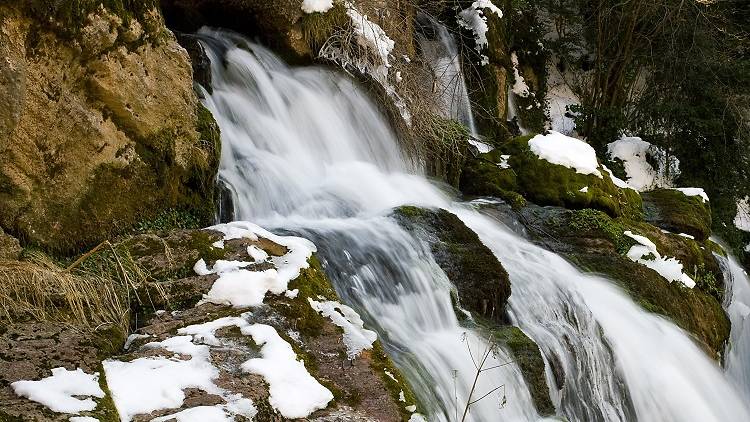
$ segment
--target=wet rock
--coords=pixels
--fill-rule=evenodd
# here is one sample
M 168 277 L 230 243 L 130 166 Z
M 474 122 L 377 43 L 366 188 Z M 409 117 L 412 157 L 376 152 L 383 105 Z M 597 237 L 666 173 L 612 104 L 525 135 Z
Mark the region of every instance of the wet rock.
M 190 34 L 177 32 L 175 35 L 178 42 L 187 52 L 190 58 L 193 74 L 193 81 L 206 89 L 209 94 L 212 93 L 211 78 L 211 63 L 204 47 L 200 42 L 200 37 Z
M 555 408 L 551 400 L 545 374 L 545 364 L 540 350 L 536 343 L 523 333 L 519 328 L 512 326 L 503 326 L 492 330 L 493 340 L 504 346 L 504 348 L 510 352 L 514 360 L 521 370 L 535 405 L 539 413 L 543 416 L 553 415 L 555 412 Z
M 504 318 L 507 300 L 511 292 L 511 287 L 507 272 L 491 251 L 483 244 L 476 234 L 471 230 L 455 215 L 443 209 L 431 209 L 403 206 L 395 210 L 394 214 L 401 225 L 429 243 L 436 261 L 457 289 L 461 306 L 484 317 L 499 321 Z
M 667 189 L 659 189 L 642 194 L 645 217 L 646 221 L 658 227 L 677 233 L 685 233 L 693 236 L 700 241 L 708 238 L 711 232 L 712 219 L 710 205 L 699 196 L 688 196 L 677 190 Z

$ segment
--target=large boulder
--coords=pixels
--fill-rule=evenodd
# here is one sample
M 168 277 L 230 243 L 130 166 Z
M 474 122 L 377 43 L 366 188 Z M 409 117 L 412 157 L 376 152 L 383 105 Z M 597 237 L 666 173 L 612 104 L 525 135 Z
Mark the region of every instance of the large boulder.
M 465 309 L 487 318 L 500 322 L 505 316 L 505 310 L 511 291 L 510 281 L 506 271 L 494 255 L 481 241 L 476 234 L 470 229 L 455 215 L 443 209 L 431 209 L 408 206 L 402 206 L 394 211 L 395 216 L 401 225 L 429 243 L 437 264 L 442 268 L 450 280 L 457 287 L 459 304 Z
M 712 218 L 710 204 L 699 195 L 687 195 L 680 190 L 672 189 L 660 189 L 642 193 L 644 213 L 646 221 L 658 227 L 677 233 L 683 233 L 693 236 L 699 240 L 706 240 L 711 235 Z
M 505 198 L 508 192 L 517 192 L 530 201 L 540 205 L 552 205 L 575 209 L 591 208 L 601 210 L 614 217 L 625 216 L 639 220 L 641 212 L 641 200 L 639 194 L 631 189 L 617 186 L 608 172 L 600 165 L 598 171 L 601 176 L 594 174 L 582 174 L 571 168 L 550 162 L 536 155 L 528 146 L 532 136 L 524 136 L 515 138 L 496 149 L 467 159 L 460 181 L 460 189 L 467 194 L 495 196 Z
M 111 236 L 166 208 L 186 208 L 206 222 L 213 216 L 213 191 L 220 147 L 217 124 L 195 96 L 189 57 L 166 28 L 153 2 L 132 2 L 132 6 L 100 5 L 96 2 L 43 2 L 14 0 L 0 5 L 0 88 L 3 92 L 0 114 L 0 226 L 26 244 L 35 244 L 55 251 L 72 252 Z

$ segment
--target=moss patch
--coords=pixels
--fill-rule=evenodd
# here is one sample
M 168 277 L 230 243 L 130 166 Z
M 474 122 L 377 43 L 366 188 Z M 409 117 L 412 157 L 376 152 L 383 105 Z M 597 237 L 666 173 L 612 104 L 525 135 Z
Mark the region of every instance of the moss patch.
M 504 326 L 491 329 L 492 340 L 504 346 L 511 353 L 514 360 L 521 370 L 535 405 L 541 416 L 547 416 L 555 413 L 555 409 L 549 394 L 549 388 L 546 381 L 544 361 L 540 350 L 536 343 L 527 336 L 519 328 L 512 326 Z
M 659 189 L 642 194 L 645 217 L 647 221 L 657 226 L 676 233 L 685 233 L 693 236 L 699 240 L 706 240 L 711 232 L 712 219 L 710 206 L 708 202 L 704 202 L 700 196 L 688 196 L 679 191 L 670 189 Z

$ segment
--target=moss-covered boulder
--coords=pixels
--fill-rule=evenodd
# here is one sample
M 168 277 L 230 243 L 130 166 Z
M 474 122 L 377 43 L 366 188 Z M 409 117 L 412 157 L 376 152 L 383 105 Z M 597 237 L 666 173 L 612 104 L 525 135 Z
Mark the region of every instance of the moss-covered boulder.
M 546 379 L 544 361 L 540 350 L 536 343 L 532 340 L 519 328 L 512 326 L 501 326 L 491 330 L 492 340 L 503 346 L 505 350 L 510 352 L 514 361 L 520 369 L 538 412 L 544 417 L 555 414 L 555 408 L 550 398 L 549 389 Z
M 545 247 L 566 257 L 583 270 L 604 275 L 610 278 L 624 289 L 646 310 L 666 316 L 687 331 L 693 334 L 698 342 L 713 355 L 719 356 L 729 335 L 729 321 L 722 308 L 723 287 L 721 272 L 712 254 L 712 245 L 662 231 L 652 225 L 623 218 L 613 219 L 604 213 L 596 210 L 568 210 L 555 207 L 528 206 L 520 212 L 522 222 L 536 241 Z M 634 262 L 625 255 L 636 242 L 623 233 L 627 230 L 645 236 L 653 241 L 662 256 L 675 257 L 683 264 L 684 272 L 696 280 L 696 287 L 690 290 L 678 282 L 670 282 L 653 270 L 639 263 Z
M 689 196 L 678 190 L 670 189 L 660 189 L 642 193 L 644 214 L 646 221 L 661 228 L 677 233 L 683 233 L 693 236 L 699 240 L 704 240 L 710 237 L 712 221 L 711 208 L 709 202 L 704 200 L 701 196 Z
M 191 209 L 207 223 L 213 216 L 213 193 L 220 146 L 217 126 L 210 113 L 201 106 L 193 90 L 192 72 L 188 56 L 165 27 L 155 2 L 89 1 L 47 2 L 14 0 L 0 4 L 0 57 L 3 88 L 11 94 L 7 107 L 0 107 L 0 203 L 0 226 L 26 244 L 38 245 L 52 251 L 73 253 L 130 228 L 137 220 L 154 215 L 164 208 L 182 207 Z
M 410 206 L 403 206 L 395 210 L 394 214 L 400 225 L 429 243 L 436 261 L 457 289 L 460 304 L 463 308 L 489 319 L 499 321 L 503 319 L 508 298 L 511 292 L 510 280 L 506 271 L 494 255 L 481 241 L 476 234 L 471 230 L 455 215 L 443 209 L 429 209 Z
M 15 238 L 7 234 L 0 227 L 0 260 L 13 260 L 18 259 L 22 250 L 19 241 Z
M 639 220 L 641 213 L 641 198 L 635 190 L 617 187 L 607 171 L 600 167 L 601 177 L 593 174 L 581 174 L 570 168 L 549 162 L 539 157 L 530 150 L 529 145 L 530 136 L 522 136 L 501 145 L 498 149 L 468 160 L 463 172 L 460 186 L 463 191 L 470 194 L 506 197 L 508 191 L 519 193 L 529 201 L 542 205 L 552 205 L 575 209 L 591 208 L 601 210 L 614 217 L 625 216 Z

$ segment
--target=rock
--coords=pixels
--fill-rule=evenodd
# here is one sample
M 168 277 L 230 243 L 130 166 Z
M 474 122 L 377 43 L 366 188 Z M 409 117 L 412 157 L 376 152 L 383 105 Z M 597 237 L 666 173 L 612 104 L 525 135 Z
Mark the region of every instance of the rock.
M 136 221 L 154 215 L 163 209 L 181 207 L 192 209 L 207 222 L 213 217 L 213 190 L 220 146 L 217 127 L 211 116 L 199 103 L 193 91 L 192 73 L 187 54 L 165 28 L 157 11 L 146 7 L 148 2 L 134 2 L 131 9 L 110 9 L 87 5 L 70 14 L 56 3 L 34 2 L 32 7 L 21 7 L 25 2 L 14 0 L 0 5 L 0 55 L 2 101 L 11 102 L 0 107 L 0 197 L 0 226 L 24 242 L 64 253 L 75 252 L 129 228 Z
M 575 209 L 591 208 L 601 210 L 614 217 L 623 216 L 640 220 L 641 210 L 641 198 L 635 190 L 618 188 L 612 181 L 608 173 L 601 169 L 602 177 L 581 174 L 572 169 L 543 160 L 530 151 L 528 143 L 532 136 L 516 137 L 495 150 L 467 160 L 460 184 L 461 188 L 464 192 L 476 195 L 487 195 L 501 197 L 507 196 L 507 191 L 516 192 L 528 200 L 540 205 L 552 205 Z M 501 155 L 508 155 L 507 159 L 502 159 Z
M 666 233 L 646 223 L 631 221 L 623 218 L 613 219 L 602 212 L 593 210 L 567 210 L 556 207 L 541 207 L 530 205 L 519 211 L 520 221 L 534 240 L 542 246 L 566 257 L 583 271 L 605 275 L 622 287 L 638 303 L 646 310 L 666 316 L 682 328 L 692 333 L 703 348 L 712 355 L 719 356 L 729 335 L 729 321 L 721 306 L 723 283 L 721 273 L 711 251 L 711 247 L 681 236 Z M 684 271 L 696 279 L 696 288 L 688 289 L 677 282 L 669 282 L 653 270 L 624 256 L 635 242 L 623 234 L 626 229 L 644 235 L 653 241 L 662 255 L 676 257 L 683 263 Z M 490 213 L 505 212 L 486 209 Z
M 536 343 L 518 328 L 513 326 L 503 326 L 492 329 L 492 336 L 493 340 L 503 345 L 505 349 L 511 353 L 514 360 L 519 367 L 522 373 L 538 412 L 543 416 L 549 416 L 555 414 L 555 408 L 551 400 L 545 374 L 545 364 L 540 350 Z
M 14 260 L 18 259 L 21 253 L 22 249 L 18 240 L 15 238 L 7 234 L 0 227 L 0 260 Z
M 457 289 L 460 305 L 470 311 L 487 318 L 497 321 L 504 320 L 507 301 L 511 293 L 511 287 L 508 275 L 503 266 L 472 230 L 465 226 L 461 220 L 453 214 L 443 209 L 430 209 L 407 206 L 402 206 L 393 211 L 400 225 L 429 243 L 436 261 Z
M 300 1 L 294 0 L 267 1 L 263 0 L 161 0 L 161 6 L 169 27 L 186 33 L 194 32 L 204 25 L 221 27 L 234 30 L 253 38 L 258 38 L 268 47 L 284 56 L 287 60 L 298 63 L 312 61 L 312 52 L 308 44 L 304 42 L 300 28 L 296 25 L 303 16 Z
M 208 93 L 212 93 L 211 78 L 211 63 L 204 47 L 199 41 L 201 37 L 191 34 L 177 32 L 175 35 L 178 42 L 187 52 L 190 58 L 193 72 L 193 81 L 203 87 Z
M 55 413 L 40 404 L 18 396 L 14 392 L 10 384 L 20 380 L 36 380 L 51 376 L 51 369 L 61 367 L 71 370 L 79 368 L 90 375 L 96 372 L 102 374 L 101 359 L 121 347 L 125 338 L 118 335 L 112 337 L 110 331 L 88 332 L 56 322 L 31 322 L 6 324 L 0 325 L 0 400 L 3 404 L 0 408 L 0 421 L 68 421 L 69 415 Z M 117 413 L 107 399 L 97 399 L 99 415 L 106 416 L 110 420 L 117 419 Z
M 699 196 L 688 196 L 677 190 L 667 189 L 659 189 L 642 193 L 644 213 L 646 221 L 658 227 L 677 233 L 685 233 L 693 236 L 700 241 L 708 238 L 711 232 L 712 219 L 710 205 Z

